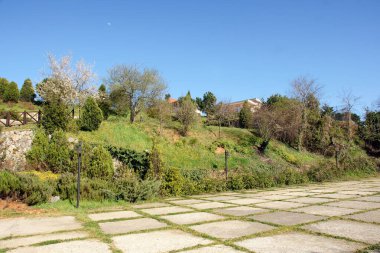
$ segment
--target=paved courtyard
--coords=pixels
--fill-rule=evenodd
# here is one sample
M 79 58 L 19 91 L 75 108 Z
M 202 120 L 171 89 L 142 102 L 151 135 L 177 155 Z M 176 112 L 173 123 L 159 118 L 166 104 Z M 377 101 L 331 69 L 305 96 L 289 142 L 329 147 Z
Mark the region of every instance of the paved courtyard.
M 358 181 L 351 181 L 261 190 L 200 195 L 183 198 L 173 198 L 154 203 L 147 203 L 132 205 L 121 210 L 112 210 L 92 213 L 80 218 L 68 215 L 55 217 L 31 217 L 0 219 L 0 251 L 19 253 L 24 252 L 96 252 L 152 252 L 198 252 L 202 253 L 215 252 L 221 253 L 244 252 L 269 252 L 288 253 L 299 252 L 312 253 L 321 252 L 325 253 L 354 252 L 380 252 L 369 247 L 380 243 L 380 177 Z

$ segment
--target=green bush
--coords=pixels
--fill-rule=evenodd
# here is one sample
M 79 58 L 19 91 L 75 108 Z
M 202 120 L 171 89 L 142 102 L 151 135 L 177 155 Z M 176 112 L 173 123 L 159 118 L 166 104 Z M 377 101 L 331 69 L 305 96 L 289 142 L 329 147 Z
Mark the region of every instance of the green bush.
M 40 170 L 47 170 L 48 168 L 48 160 L 47 155 L 50 150 L 49 139 L 44 130 L 39 128 L 35 132 L 35 133 L 32 144 L 31 149 L 27 152 L 26 157 L 28 164 L 28 165 L 31 169 Z
M 45 104 L 43 107 L 41 124 L 44 129 L 50 134 L 59 129 L 65 131 L 67 130 L 67 126 L 69 121 L 70 121 L 70 113 L 68 107 L 64 104 L 58 100 L 54 100 Z
M 175 168 L 167 168 L 163 170 L 163 174 L 161 180 L 161 191 L 162 195 L 167 196 L 176 196 L 181 195 L 184 182 L 184 179 L 179 169 Z
M 66 137 L 64 132 L 61 130 L 57 130 L 52 134 L 51 139 L 49 145 L 49 149 L 46 154 L 47 158 L 48 169 L 55 173 L 61 173 L 70 171 L 71 159 L 69 144 Z
M 245 185 L 243 177 L 246 176 L 240 173 L 236 173 L 234 174 L 229 176 L 227 182 L 227 188 L 230 190 L 240 190 L 245 189 Z
M 308 180 L 308 176 L 303 173 L 295 169 L 290 168 L 286 168 L 278 173 L 278 175 L 276 175 L 276 180 L 278 185 L 289 185 L 306 183 Z
M 90 167 L 85 170 L 85 175 L 90 178 L 111 179 L 114 173 L 113 163 L 112 158 L 110 154 L 106 149 L 99 145 L 93 148 L 90 157 L 90 162 L 89 166 Z
M 97 104 L 95 100 L 91 97 L 89 97 L 84 104 L 82 114 L 80 120 L 80 126 L 81 130 L 88 131 L 93 131 L 98 129 L 103 119 L 102 111 Z
M 134 202 L 142 200 L 146 200 L 154 198 L 158 195 L 160 187 L 160 182 L 156 180 L 152 180 L 148 179 L 144 180 L 141 180 L 137 178 L 119 178 L 115 180 L 116 196 L 117 200 L 123 200 L 129 202 Z
M 5 88 L 3 97 L 3 101 L 6 102 L 15 102 L 17 103 L 19 99 L 20 95 L 18 87 L 16 83 L 14 82 L 10 82 Z
M 50 181 L 42 181 L 36 176 L 32 174 L 24 174 L 6 171 L 0 171 L 0 198 L 4 199 L 9 198 L 16 199 L 21 201 L 29 205 L 33 205 L 45 202 L 50 198 L 52 194 L 54 189 Z
M 310 181 L 321 182 L 329 180 L 331 180 L 342 175 L 342 171 L 337 169 L 334 163 L 333 163 L 329 161 L 319 162 L 318 164 L 313 166 L 308 170 L 307 175 L 310 180 Z

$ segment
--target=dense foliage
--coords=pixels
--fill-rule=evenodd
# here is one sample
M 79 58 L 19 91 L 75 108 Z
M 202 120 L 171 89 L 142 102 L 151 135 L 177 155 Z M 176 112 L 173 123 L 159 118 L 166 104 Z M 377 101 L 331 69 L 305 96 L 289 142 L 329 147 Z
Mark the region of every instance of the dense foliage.
M 46 103 L 43 107 L 41 124 L 44 129 L 50 134 L 59 129 L 65 131 L 67 128 L 69 121 L 71 120 L 70 113 L 68 106 L 67 106 L 59 100 L 53 100 L 50 102 Z
M 89 97 L 84 104 L 82 114 L 79 122 L 81 130 L 88 131 L 93 131 L 98 129 L 103 119 L 103 116 L 102 111 L 97 104 L 95 100 L 91 97 Z
M 5 89 L 3 95 L 3 101 L 6 102 L 13 102 L 17 103 L 20 97 L 20 95 L 18 87 L 16 83 L 14 82 L 10 82 L 9 84 L 5 86 Z
M 35 94 L 34 89 L 32 83 L 30 79 L 26 79 L 24 82 L 22 87 L 20 91 L 20 100 L 26 102 L 33 102 L 35 97 Z

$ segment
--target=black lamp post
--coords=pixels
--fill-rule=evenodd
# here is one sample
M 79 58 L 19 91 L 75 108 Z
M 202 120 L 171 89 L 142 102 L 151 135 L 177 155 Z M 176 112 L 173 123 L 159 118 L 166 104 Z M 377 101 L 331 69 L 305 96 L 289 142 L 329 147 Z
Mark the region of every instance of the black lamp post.
M 81 140 L 77 146 L 78 159 L 77 182 L 77 199 L 76 208 L 79 208 L 80 194 L 80 174 L 81 168 L 82 150 L 82 143 Z

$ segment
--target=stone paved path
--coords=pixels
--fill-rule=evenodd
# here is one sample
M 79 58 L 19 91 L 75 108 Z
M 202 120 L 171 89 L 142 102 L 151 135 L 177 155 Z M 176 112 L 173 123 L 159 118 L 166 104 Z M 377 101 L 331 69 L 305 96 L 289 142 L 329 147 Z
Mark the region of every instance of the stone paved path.
M 288 253 L 299 252 L 312 253 L 321 252 L 325 253 L 354 252 L 358 251 L 365 252 L 368 247 L 375 244 L 380 250 L 380 177 L 364 180 L 322 184 L 265 190 L 258 190 L 201 195 L 184 198 L 173 198 L 154 203 L 148 203 L 133 205 L 122 210 L 103 212 L 92 212 L 81 222 L 75 216 L 0 219 L 0 251 L 19 253 L 24 252 L 130 252 L 136 253 L 155 252 L 219 252 L 223 253 L 244 252 L 275 252 Z M 89 224 L 97 229 L 97 233 L 92 233 Z

